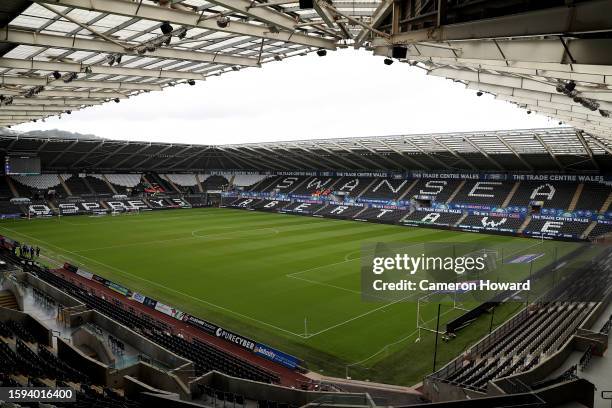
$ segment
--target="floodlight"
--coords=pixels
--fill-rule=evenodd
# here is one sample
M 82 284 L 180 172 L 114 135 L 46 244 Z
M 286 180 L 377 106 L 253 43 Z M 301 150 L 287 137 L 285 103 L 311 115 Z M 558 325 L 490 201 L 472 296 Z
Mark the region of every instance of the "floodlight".
M 481 91 L 479 91 L 475 94 L 479 97 L 483 95 L 483 92 Z
M 65 75 L 63 80 L 65 83 L 69 83 L 78 78 L 78 74 L 74 72 L 72 72 Z
M 229 17 L 225 16 L 219 16 L 217 19 L 217 23 L 218 27 L 222 28 L 226 28 L 229 24 L 230 20 Z
M 527 114 L 531 114 L 533 112 L 531 110 L 527 110 Z
M 61 75 L 59 71 L 54 71 L 52 74 L 52 75 L 56 80 L 60 79 L 62 75 Z
M 392 65 L 394 61 L 393 60 L 389 58 L 385 58 L 384 60 L 384 64 L 387 65 Z
M 173 30 L 174 30 L 172 26 L 168 21 L 164 21 L 161 25 L 160 28 L 161 32 L 165 35 L 171 34 Z
M 327 51 L 324 49 L 318 49 L 316 52 L 318 56 L 322 57 L 327 55 Z
M 190 78 L 187 82 L 190 86 L 194 86 L 196 84 L 195 80 L 191 79 Z
M 66 113 L 67 114 L 69 115 L 73 112 L 71 110 L 67 110 Z
M 120 101 L 120 99 L 119 98 L 115 98 L 113 99 L 115 103 L 119 103 Z

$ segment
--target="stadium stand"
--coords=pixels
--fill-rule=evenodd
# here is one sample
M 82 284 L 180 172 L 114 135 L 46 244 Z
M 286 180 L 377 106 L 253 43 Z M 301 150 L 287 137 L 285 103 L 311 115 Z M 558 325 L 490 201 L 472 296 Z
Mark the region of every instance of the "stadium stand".
M 103 174 L 105 175 L 98 174 L 94 174 L 91 176 L 102 180 L 106 180 L 113 185 L 118 194 L 127 194 L 127 188 L 132 189 L 136 187 L 140 182 L 143 174 Z
M 356 205 L 356 206 L 349 205 L 335 204 L 330 204 L 321 210 L 317 212 L 317 215 L 332 218 L 349 219 L 354 217 L 365 209 L 364 207 Z
M 389 179 L 381 178 L 376 180 L 373 185 L 362 193 L 361 198 L 369 198 L 383 200 L 391 200 L 395 201 L 398 200 L 410 191 L 413 184 L 412 180 L 404 179 Z
M 612 192 L 612 188 L 610 185 L 599 183 L 584 183 L 580 196 L 576 204 L 576 209 L 598 212 L 602 207 Z
M 429 225 L 446 227 L 453 226 L 463 217 L 463 212 L 445 212 L 429 210 L 420 209 L 414 211 L 404 218 L 404 223 L 414 225 Z
M 256 174 L 239 174 L 234 174 L 233 181 L 233 186 L 242 187 L 252 187 L 254 186 L 263 180 L 266 179 L 266 175 Z
M 190 342 L 175 334 L 169 333 L 168 325 L 152 317 L 141 314 L 139 315 L 127 309 L 123 305 L 100 298 L 88 292 L 82 288 L 43 268 L 36 268 L 34 271 L 37 276 L 52 285 L 62 290 L 85 303 L 89 307 L 100 312 L 158 343 L 170 350 L 195 362 L 196 372 L 201 375 L 211 370 L 224 372 L 237 377 L 266 382 L 279 382 L 278 376 L 268 372 L 261 368 L 227 353 L 219 348 L 197 340 Z
M 545 182 L 522 181 L 509 203 L 509 207 L 528 207 L 533 202 L 541 202 L 543 208 L 548 208 L 567 209 L 570 204 L 577 187 L 576 183 L 562 182 L 553 182 L 549 181 Z
M 225 176 L 219 175 L 202 175 L 201 177 L 202 183 L 202 187 L 204 191 L 220 191 L 227 188 L 229 184 L 228 180 Z
M 465 389 L 485 392 L 488 383 L 497 379 L 515 376 L 530 370 L 566 345 L 569 340 L 583 324 L 590 325 L 587 317 L 597 310 L 601 313 L 602 307 L 595 299 L 605 299 L 610 293 L 610 273 L 601 273 L 609 255 L 598 258 L 600 268 L 589 265 L 582 269 L 574 272 L 574 279 L 568 279 L 544 295 L 538 301 L 527 306 L 518 314 L 474 346 L 461 356 L 427 378 L 425 384 L 431 394 L 436 392 L 431 388 L 433 383 L 440 381 Z
M 105 181 L 97 177 L 92 176 L 88 174 L 84 179 L 87 184 L 95 195 L 109 195 L 113 194 L 113 192 Z
M 461 188 L 452 201 L 454 203 L 458 203 L 473 206 L 478 206 L 499 207 L 503 204 L 514 184 L 513 182 L 493 181 L 467 181 Z
M 309 202 L 305 202 L 295 201 L 290 204 L 283 207 L 282 210 L 284 212 L 289 212 L 301 214 L 312 214 L 316 213 L 326 205 L 323 203 Z
M 532 218 L 532 219 L 527 226 L 524 232 L 527 234 L 539 236 L 541 235 L 557 237 L 576 238 L 581 236 L 590 224 L 590 220 L 577 220 L 555 219 L 540 219 Z
M 376 208 L 372 207 L 367 209 L 354 218 L 357 219 L 361 219 L 378 222 L 385 223 L 395 223 L 399 222 L 402 218 L 408 214 L 408 210 L 403 209 L 383 208 Z
M 524 220 L 518 217 L 510 217 L 493 214 L 487 215 L 469 215 L 460 222 L 458 226 L 459 228 L 463 228 L 481 230 L 485 230 L 514 233 L 518 231 L 524 221 Z
M 316 194 L 320 195 L 326 191 L 331 192 L 339 180 L 339 178 L 329 177 L 319 177 L 315 176 L 307 179 L 297 185 L 297 187 L 290 193 L 297 195 L 311 196 Z
M 422 197 L 431 198 L 434 203 L 446 203 L 451 196 L 463 181 L 454 179 L 448 180 L 422 179 L 417 182 L 417 183 L 410 191 L 408 195 L 409 198 Z
M 261 200 L 251 206 L 251 208 L 258 210 L 267 211 L 277 211 L 281 210 L 290 203 L 290 201 L 284 200 Z
M 68 177 L 65 177 L 64 180 L 65 183 L 68 188 L 73 196 L 90 196 L 94 194 L 94 193 L 85 180 L 85 178 L 78 174 L 75 174 Z
M 612 233 L 612 223 L 597 223 L 597 224 L 593 229 L 589 235 L 591 237 L 597 237 L 608 234 Z
M 349 177 L 343 177 L 335 184 L 334 189 L 334 193 L 343 193 L 347 195 L 352 198 L 356 198 L 360 196 L 362 192 L 371 186 L 375 183 L 377 179 L 373 178 Z

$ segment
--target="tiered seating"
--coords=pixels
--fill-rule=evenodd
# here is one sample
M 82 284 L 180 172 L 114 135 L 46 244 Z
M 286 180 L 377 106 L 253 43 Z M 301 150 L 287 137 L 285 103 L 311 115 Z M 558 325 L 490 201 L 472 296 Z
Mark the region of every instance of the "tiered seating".
M 194 362 L 196 374 L 201 375 L 213 370 L 225 373 L 237 377 L 258 381 L 270 383 L 280 381 L 276 376 L 254 365 L 236 358 L 228 358 L 229 356 L 215 347 L 196 339 L 190 342 L 178 336 L 156 331 L 151 334 L 151 340 Z
M 19 206 L 12 204 L 8 201 L 1 200 L 0 203 L 0 214 L 8 215 L 9 214 L 13 215 L 11 214 L 19 215 L 24 213 L 24 210 Z
M 118 194 L 127 194 L 126 188 L 134 188 L 140 183 L 142 176 L 141 174 L 106 174 L 105 176 L 108 181 L 113 185 Z M 104 176 L 95 174 L 92 175 L 92 177 L 103 179 Z
M 270 192 L 276 184 L 278 180 L 282 179 L 282 176 L 270 176 L 256 182 L 249 186 L 245 186 L 244 189 L 245 191 L 258 192 Z
M 358 206 L 340 205 L 330 204 L 317 213 L 319 215 L 330 218 L 336 218 L 347 219 L 352 218 L 365 209 L 364 207 Z
M 469 215 L 464 219 L 463 219 L 459 225 L 460 228 L 468 228 L 482 230 L 500 231 L 511 232 L 516 232 L 520 227 L 524 221 L 523 219 L 488 215 L 490 216 L 476 215 Z
M 590 223 L 590 220 L 585 220 L 586 222 L 563 220 L 555 220 L 537 219 L 533 218 L 527 226 L 524 232 L 528 234 L 540 236 L 540 235 L 566 237 L 570 238 L 573 237 L 580 237 L 584 232 Z
M 304 214 L 312 214 L 316 212 L 325 206 L 325 204 L 298 202 L 296 201 L 284 207 L 283 207 L 282 211 L 297 213 Z
M 356 218 L 360 219 L 371 220 L 376 222 L 393 223 L 399 222 L 408 212 L 408 210 L 375 208 L 372 207 L 367 209 L 358 215 Z
M 341 192 L 345 193 L 350 197 L 354 198 L 358 197 L 361 193 L 363 191 L 371 185 L 375 180 L 374 178 L 345 177 L 343 177 L 334 185 L 333 192 Z
M 543 202 L 543 207 L 559 209 L 567 209 L 570 204 L 577 187 L 577 183 L 561 182 L 548 182 L 522 181 L 509 203 L 509 207 L 525 207 L 529 206 L 530 202 L 537 201 Z
M 32 190 L 38 190 L 45 191 L 49 189 L 55 188 L 60 185 L 60 180 L 56 174 L 39 174 L 41 175 L 23 176 L 12 176 L 13 181 L 15 181 L 23 186 L 30 188 Z
M 73 175 L 64 179 L 65 182 L 73 196 L 86 196 L 94 194 L 80 175 Z
M 451 226 L 457 223 L 462 216 L 462 213 L 448 213 L 431 211 L 419 210 L 415 210 L 404 219 L 404 223 L 407 223 L 417 225 Z
M 257 174 L 252 175 L 248 174 L 235 174 L 233 181 L 233 185 L 241 187 L 246 187 L 255 185 L 266 178 L 268 176 Z
M 397 200 L 405 194 L 410 188 L 413 182 L 412 180 L 404 179 L 384 179 L 377 179 L 375 183 L 361 195 L 361 198 L 377 199 L 384 200 Z
M 276 211 L 282 209 L 290 203 L 289 201 L 273 200 L 262 200 L 251 206 L 253 209 L 265 211 Z
M 458 204 L 478 205 L 482 206 L 497 207 L 501 206 L 507 197 L 513 186 L 513 183 L 500 181 L 468 181 L 463 186 L 453 200 L 453 203 Z
M 152 187 L 156 186 L 162 189 L 163 191 L 161 192 L 171 193 L 175 193 L 176 191 L 168 181 L 162 178 L 158 175 L 156 173 L 150 172 L 145 175 L 145 176 L 148 181 L 153 185 L 149 186 Z
M 239 358 L 229 354 L 209 344 L 198 341 L 189 342 L 178 336 L 169 334 L 170 328 L 160 321 L 151 319 L 149 316 L 139 315 L 125 309 L 119 305 L 102 299 L 90 294 L 76 285 L 61 278 L 51 272 L 41 269 L 36 269 L 37 275 L 42 279 L 81 300 L 89 307 L 98 311 L 127 326 L 176 353 L 192 360 L 195 364 L 197 374 L 201 375 L 213 369 L 226 373 L 233 376 L 266 382 L 278 382 L 279 378 L 274 374 L 270 373 L 259 367 Z
M 262 200 L 254 198 L 240 198 L 238 199 L 233 201 L 229 204 L 231 207 L 244 208 L 251 208 Z
M 281 176 L 263 190 L 262 191 L 271 193 L 276 192 L 283 194 L 289 194 L 299 186 L 301 186 L 310 177 L 300 176 Z
M 89 175 L 85 177 L 85 179 L 90 187 L 96 195 L 109 195 L 113 193 L 105 181 L 100 178 Z
M 320 194 L 327 190 L 328 191 L 333 191 L 333 187 L 336 185 L 340 178 L 330 177 L 320 177 L 317 176 L 309 178 L 295 189 L 292 194 L 301 195 L 313 195 L 317 193 Z
M 612 224 L 597 223 L 597 224 L 589 234 L 589 237 L 597 237 L 603 235 L 612 233 Z
M 529 370 L 534 367 L 541 361 L 559 350 L 576 331 L 598 303 L 593 300 L 605 298 L 610 287 L 609 274 L 601 273 L 606 268 L 607 257 L 603 257 L 595 264 L 576 271 L 573 279 L 567 279 L 551 291 L 537 303 L 531 304 L 492 334 L 481 343 L 465 353 L 468 357 L 463 364 L 455 364 L 459 368 L 453 372 L 443 371 L 434 374 L 449 382 L 468 388 L 474 388 L 483 391 L 489 381 Z
M 418 181 L 416 185 L 411 189 L 404 199 L 405 200 L 416 197 L 429 197 L 433 198 L 433 201 L 439 203 L 445 203 L 461 183 L 461 181 L 452 179 L 448 180 L 428 179 L 423 179 Z
M 596 212 L 600 210 L 612 191 L 612 187 L 609 185 L 598 183 L 584 183 L 582 191 L 576 206 L 576 210 L 587 210 Z
M 202 188 L 206 191 L 212 191 L 223 190 L 230 182 L 224 177 L 220 175 L 211 175 L 204 180 L 202 184 Z
M 13 194 L 9 186 L 5 177 L 0 177 L 0 201 L 7 201 L 11 198 L 13 198 Z

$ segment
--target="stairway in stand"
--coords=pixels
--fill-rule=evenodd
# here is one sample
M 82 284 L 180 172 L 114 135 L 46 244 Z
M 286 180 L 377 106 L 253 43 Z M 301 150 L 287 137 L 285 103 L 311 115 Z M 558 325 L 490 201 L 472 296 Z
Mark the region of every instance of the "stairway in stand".
M 15 296 L 9 291 L 0 291 L 0 307 L 16 310 L 20 310 L 19 309 Z

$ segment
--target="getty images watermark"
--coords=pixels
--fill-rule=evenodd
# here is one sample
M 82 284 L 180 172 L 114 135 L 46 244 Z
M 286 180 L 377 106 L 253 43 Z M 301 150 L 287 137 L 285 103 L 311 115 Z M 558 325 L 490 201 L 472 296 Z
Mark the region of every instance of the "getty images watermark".
M 531 282 L 528 278 L 522 282 L 499 282 L 488 279 L 470 280 L 460 280 L 458 276 L 454 281 L 437 281 L 426 278 L 418 279 L 424 276 L 430 276 L 435 278 L 434 272 L 452 273 L 459 275 L 474 273 L 483 274 L 488 271 L 489 266 L 495 267 L 496 258 L 491 261 L 487 252 L 476 251 L 475 253 L 458 256 L 428 256 L 423 253 L 416 256 L 405 253 L 398 253 L 393 256 L 376 256 L 372 258 L 372 274 L 379 275 L 379 279 L 374 279 L 372 283 L 372 289 L 378 292 L 385 291 L 417 291 L 428 292 L 473 291 L 477 290 L 486 291 L 497 291 L 514 290 L 529 291 Z M 389 272 L 412 277 L 389 282 L 383 279 L 382 275 Z M 419 277 L 413 279 L 418 273 Z
M 431 300 L 456 302 L 511 301 L 522 302 L 540 300 L 546 295 L 552 300 L 562 300 L 568 285 L 579 284 L 585 270 L 593 271 L 595 260 L 602 257 L 609 248 L 587 245 L 550 242 L 541 242 L 534 240 L 514 240 L 501 244 L 492 240 L 486 244 L 455 243 L 449 242 L 408 244 L 386 243 L 363 244 L 361 255 L 361 283 L 363 300 L 371 302 L 417 302 L 426 297 Z M 603 267 L 601 274 L 610 274 L 610 267 Z

